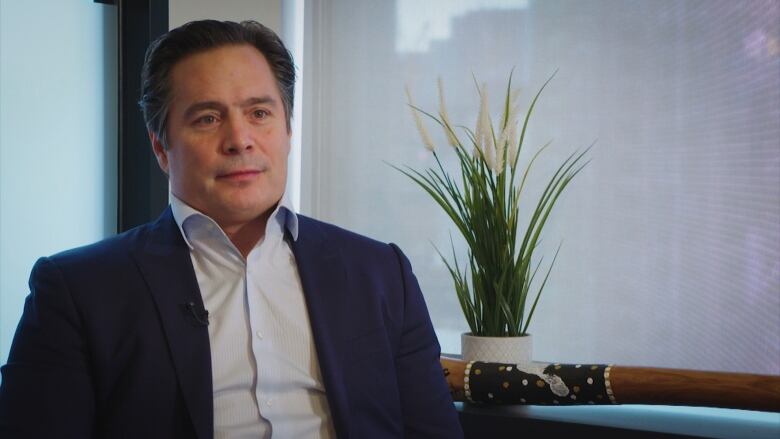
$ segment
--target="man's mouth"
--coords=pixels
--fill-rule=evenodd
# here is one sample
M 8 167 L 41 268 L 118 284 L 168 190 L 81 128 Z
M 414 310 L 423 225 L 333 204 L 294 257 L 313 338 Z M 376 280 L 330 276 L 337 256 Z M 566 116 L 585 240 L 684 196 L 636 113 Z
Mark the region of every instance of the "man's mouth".
M 260 174 L 260 170 L 254 169 L 242 169 L 219 174 L 217 175 L 217 179 L 235 181 L 245 181 L 253 179 Z

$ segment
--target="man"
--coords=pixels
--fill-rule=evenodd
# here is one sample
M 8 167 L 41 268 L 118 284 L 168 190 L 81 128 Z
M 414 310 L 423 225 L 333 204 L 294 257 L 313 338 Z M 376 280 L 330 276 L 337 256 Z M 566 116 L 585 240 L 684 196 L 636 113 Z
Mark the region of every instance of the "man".
M 172 30 L 150 46 L 145 61 L 141 103 L 155 156 L 170 182 L 173 202 L 157 221 L 101 242 L 37 261 L 30 278 L 31 290 L 3 374 L 0 392 L 0 437 L 83 438 L 93 437 L 166 438 L 257 437 L 309 438 L 458 437 L 462 434 L 438 360 L 439 348 L 418 286 L 408 261 L 398 249 L 294 213 L 284 196 L 295 70 L 289 53 L 275 34 L 260 24 L 201 21 Z

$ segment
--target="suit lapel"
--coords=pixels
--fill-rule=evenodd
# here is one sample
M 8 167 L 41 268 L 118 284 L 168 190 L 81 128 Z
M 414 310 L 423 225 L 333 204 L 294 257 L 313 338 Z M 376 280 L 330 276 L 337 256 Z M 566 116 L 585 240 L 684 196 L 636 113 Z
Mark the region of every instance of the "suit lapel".
M 168 343 L 181 390 L 198 438 L 213 438 L 213 399 L 211 361 L 208 331 L 206 326 L 199 324 L 193 316 L 188 304 L 194 304 L 195 310 L 204 308 L 188 249 L 174 220 L 169 207 L 152 227 L 143 248 L 136 250 L 133 255 L 148 285 L 156 304 Z
M 339 438 L 348 438 L 348 406 L 343 374 L 344 350 L 344 343 L 349 333 L 350 309 L 346 292 L 346 272 L 344 264 L 335 246 L 329 245 L 323 232 L 317 223 L 306 217 L 299 215 L 299 234 L 296 241 L 290 240 L 301 280 L 320 367 L 335 430 Z

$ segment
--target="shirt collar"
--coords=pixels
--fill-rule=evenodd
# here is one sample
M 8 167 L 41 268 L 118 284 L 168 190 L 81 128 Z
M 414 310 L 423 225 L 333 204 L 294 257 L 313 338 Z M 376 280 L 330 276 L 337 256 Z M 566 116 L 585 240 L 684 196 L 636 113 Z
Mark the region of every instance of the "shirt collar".
M 283 196 L 272 213 L 266 225 L 266 235 L 268 235 L 271 227 L 277 227 L 284 233 L 285 230 L 290 233 L 293 241 L 297 240 L 298 234 L 298 219 L 286 191 Z M 188 234 L 184 225 L 191 217 L 202 217 L 212 222 L 217 225 L 216 221 L 199 211 L 190 206 L 170 192 L 171 206 L 173 216 L 183 238 L 190 249 L 193 249 L 193 246 L 188 238 Z

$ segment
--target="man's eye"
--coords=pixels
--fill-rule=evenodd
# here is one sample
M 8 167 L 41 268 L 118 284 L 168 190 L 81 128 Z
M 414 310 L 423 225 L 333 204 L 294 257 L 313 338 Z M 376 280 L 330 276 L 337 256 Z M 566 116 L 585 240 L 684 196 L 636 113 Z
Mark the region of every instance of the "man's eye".
M 213 124 L 217 122 L 217 118 L 215 116 L 211 115 L 205 115 L 196 119 L 196 124 L 203 125 L 208 125 Z
M 253 116 L 257 119 L 263 119 L 267 117 L 269 113 L 265 110 L 256 110 L 253 112 Z

